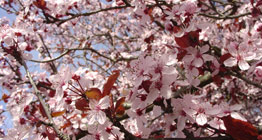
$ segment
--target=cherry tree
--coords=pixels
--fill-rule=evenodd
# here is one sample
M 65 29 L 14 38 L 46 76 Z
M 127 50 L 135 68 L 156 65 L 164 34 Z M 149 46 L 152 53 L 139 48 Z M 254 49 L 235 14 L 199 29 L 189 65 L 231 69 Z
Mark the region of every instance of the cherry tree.
M 184 140 L 188 139 L 197 140 L 261 140 L 262 120 L 262 83 L 262 7 L 262 0 L 105 0 L 0 0 L 0 8 L 17 18 L 12 21 L 5 17 L 0 19 L 0 66 L 1 102 L 0 110 L 1 138 L 5 140 L 20 140 L 24 139 L 37 140 L 43 139 L 58 140 L 151 140 Z M 9 115 L 12 125 L 11 129 L 7 127 L 6 120 Z

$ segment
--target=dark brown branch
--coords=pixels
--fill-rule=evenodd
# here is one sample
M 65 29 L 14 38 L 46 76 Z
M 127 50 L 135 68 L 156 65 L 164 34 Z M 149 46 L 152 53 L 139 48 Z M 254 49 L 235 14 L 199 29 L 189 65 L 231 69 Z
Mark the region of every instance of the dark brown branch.
M 40 60 L 28 60 L 30 61 L 38 63 L 46 63 L 51 62 L 57 60 L 61 58 L 65 55 L 72 51 L 79 50 L 88 50 L 92 52 L 93 53 L 97 54 L 97 55 L 107 59 L 114 63 L 116 63 L 120 61 L 130 61 L 135 59 L 137 58 L 126 58 L 122 57 L 118 59 L 115 60 L 107 56 L 100 53 L 96 50 L 92 48 L 88 47 L 84 47 L 86 48 L 76 48 L 68 49 L 59 56 L 55 58 L 47 60 L 42 61 Z
M 72 17 L 65 19 L 60 19 L 54 20 L 53 24 L 54 23 L 58 21 L 58 24 L 57 25 L 59 26 L 64 23 L 70 20 L 74 19 L 78 17 L 85 16 L 89 16 L 105 11 L 107 11 L 121 9 L 129 7 L 133 7 L 130 5 L 124 5 L 126 6 L 121 6 L 111 7 L 103 9 L 98 10 L 96 11 L 85 13 L 78 14 L 68 13 L 66 13 Z M 52 23 L 51 21 L 50 23 Z
M 106 73 L 110 75 L 110 73 L 101 66 L 92 60 L 87 58 L 86 55 L 88 54 L 84 53 L 84 57 L 83 55 L 84 60 L 89 61 L 94 64 Z
M 210 18 L 217 19 L 217 20 L 222 19 L 232 19 L 239 18 L 245 16 L 251 15 L 251 14 L 249 11 L 248 13 L 240 14 L 241 15 L 227 16 L 215 16 L 202 13 L 199 14 L 199 15 Z
M 158 139 L 154 138 L 144 139 L 142 140 L 233 140 L 233 139 L 227 136 L 218 136 L 216 137 L 201 137 L 187 138 L 156 138 Z
M 62 58 L 62 57 L 70 52 L 70 50 L 67 50 L 64 52 L 59 56 L 55 58 L 47 60 L 42 61 L 38 60 L 28 60 L 30 61 L 38 63 L 48 63 L 59 59 Z
M 125 135 L 125 140 L 144 140 L 135 136 L 125 129 L 123 125 L 117 120 L 113 118 L 108 115 L 108 117 L 113 124 L 115 126 L 119 128 L 121 132 L 123 132 Z
M 238 72 L 234 73 L 236 72 L 229 72 L 229 74 L 238 78 L 244 81 L 249 84 L 261 89 L 262 89 L 262 85 L 258 83 L 254 82 L 243 76 Z

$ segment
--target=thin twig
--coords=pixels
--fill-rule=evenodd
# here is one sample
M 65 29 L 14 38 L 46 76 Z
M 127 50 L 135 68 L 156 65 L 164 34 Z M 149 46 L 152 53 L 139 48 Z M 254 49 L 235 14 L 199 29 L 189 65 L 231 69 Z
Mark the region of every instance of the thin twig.
M 126 6 L 121 6 L 111 7 L 103 9 L 98 10 L 96 11 L 85 13 L 78 14 L 68 13 L 67 14 L 72 16 L 72 17 L 65 19 L 59 19 L 54 21 L 53 23 L 59 21 L 58 23 L 58 27 L 59 26 L 64 23 L 68 21 L 76 18 L 82 16 L 88 16 L 92 15 L 105 11 L 114 10 L 121 9 L 129 7 L 131 7 L 131 5 L 124 5 Z
M 42 60 L 44 61 L 38 60 L 28 60 L 30 61 L 38 63 L 46 63 L 51 62 L 57 60 L 61 58 L 65 55 L 69 53 L 70 51 L 81 50 L 88 50 L 92 52 L 93 53 L 97 54 L 97 55 L 107 59 L 111 61 L 112 63 L 116 63 L 120 61 L 130 61 L 138 58 L 126 58 L 122 57 L 116 60 L 113 59 L 107 56 L 100 53 L 96 50 L 92 48 L 88 47 L 89 48 L 85 47 L 83 48 L 76 48 L 68 49 L 59 56 L 55 58 L 47 60 Z
M 214 16 L 202 13 L 201 13 L 198 15 L 204 16 L 209 18 L 218 19 L 232 19 L 239 18 L 244 16 L 251 15 L 251 13 L 249 12 L 242 14 L 239 15 L 229 16 L 222 17 L 224 16 Z
M 48 63 L 59 59 L 71 51 L 69 50 L 67 50 L 64 52 L 59 56 L 55 58 L 47 60 L 42 61 L 38 60 L 28 60 L 30 61 L 40 63 Z
M 48 56 L 51 58 L 52 58 L 52 57 L 47 46 L 46 45 L 43 38 L 40 34 L 38 34 L 41 41 L 46 51 Z M 50 64 L 49 64 L 55 75 L 57 73 L 57 69 L 54 63 L 53 62 L 52 60 Z

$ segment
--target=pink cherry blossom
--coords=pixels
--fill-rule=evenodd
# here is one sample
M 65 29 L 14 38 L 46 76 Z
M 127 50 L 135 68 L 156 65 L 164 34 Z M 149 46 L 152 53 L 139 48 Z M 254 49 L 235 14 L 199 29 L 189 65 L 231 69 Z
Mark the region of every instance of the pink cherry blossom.
M 1 11 L 6 17 L 0 17 L 0 126 L 0 139 L 64 140 L 75 139 L 107 140 L 180 138 L 181 139 L 225 139 L 231 138 L 230 134 L 225 135 L 226 129 L 221 118 L 228 115 L 241 120 L 247 121 L 256 127 L 261 127 L 262 121 L 261 113 L 262 67 L 262 46 L 261 1 L 239 1 L 195 0 L 79 0 L 1 0 L 0 5 Z
M 102 98 L 98 101 L 94 99 L 91 99 L 89 104 L 90 110 L 89 112 L 88 110 L 88 117 L 87 115 L 88 120 L 88 124 L 91 125 L 95 123 L 96 122 L 100 123 L 98 124 L 103 124 L 105 123 L 107 118 L 105 112 L 104 114 L 103 110 L 108 108 L 109 106 L 109 96 L 106 96 Z
M 231 67 L 237 65 L 238 63 L 238 65 L 241 70 L 245 70 L 249 69 L 250 66 L 247 61 L 248 61 L 252 60 L 255 56 L 254 53 L 250 52 L 247 47 L 242 44 L 238 45 L 235 43 L 231 43 L 228 48 L 229 53 L 233 56 L 231 57 L 225 61 L 224 62 L 225 66 Z
M 196 123 L 200 124 L 198 125 L 203 125 L 207 123 L 208 122 L 208 118 L 209 116 L 218 114 L 220 112 L 220 108 L 216 107 L 212 107 L 211 104 L 207 103 L 202 103 L 194 102 L 200 105 L 195 106 L 197 105 L 187 108 L 185 108 L 185 112 L 190 116 L 194 118 L 195 118 Z
M 214 58 L 210 55 L 206 54 L 203 53 L 206 53 L 209 49 L 210 48 L 206 45 L 202 47 L 198 50 L 195 48 L 191 47 L 187 48 L 189 49 L 187 50 L 189 54 L 184 57 L 183 60 L 184 61 L 187 63 L 192 63 L 193 66 L 197 67 L 201 67 L 204 63 L 204 62 L 208 61 L 212 61 L 213 59 Z

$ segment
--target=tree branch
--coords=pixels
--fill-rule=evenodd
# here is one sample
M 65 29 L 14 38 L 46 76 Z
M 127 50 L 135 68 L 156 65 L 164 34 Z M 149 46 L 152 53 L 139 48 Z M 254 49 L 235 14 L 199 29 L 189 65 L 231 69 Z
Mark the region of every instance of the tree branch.
M 239 73 L 237 72 L 235 73 L 230 71 L 229 74 L 238 78 L 244 81 L 249 84 L 261 89 L 262 89 L 262 85 L 258 84 L 259 83 L 254 82 L 243 76 Z
M 36 85 L 30 73 L 26 64 L 26 63 L 22 57 L 22 64 L 25 70 L 31 84 L 35 92 L 35 94 L 40 102 L 43 108 L 46 115 L 47 115 L 48 119 L 51 122 L 49 123 L 48 123 L 54 130 L 60 139 L 61 138 L 63 140 L 69 140 L 69 137 L 65 135 L 61 132 L 60 131 L 56 125 L 55 124 L 53 119 L 51 115 L 51 113 L 48 107 L 45 103 L 43 97 L 41 95 L 39 90 L 38 90 Z
M 85 13 L 76 14 L 70 13 L 66 13 L 69 15 L 71 15 L 71 17 L 66 19 L 59 19 L 52 21 L 47 22 L 49 23 L 53 23 L 58 22 L 57 26 L 58 25 L 59 26 L 68 21 L 76 18 L 82 16 L 88 16 L 92 15 L 105 11 L 115 10 L 129 7 L 133 7 L 130 5 L 124 5 L 126 6 L 121 6 L 111 7 L 103 9 L 98 10 L 96 11 Z
M 201 137 L 187 138 L 156 138 L 142 139 L 145 140 L 233 140 L 233 139 L 227 136 L 218 136 L 216 137 Z
M 221 19 L 232 19 L 239 18 L 244 16 L 251 15 L 251 14 L 252 13 L 248 12 L 243 14 L 231 16 L 215 16 L 202 13 L 201 13 L 198 15 L 204 16 L 209 18 L 218 19 L 218 20 Z
M 47 60 L 42 61 L 40 60 L 28 60 L 30 61 L 38 63 L 48 63 L 59 59 L 70 52 L 70 50 L 67 50 L 64 52 L 59 56 L 55 58 Z

